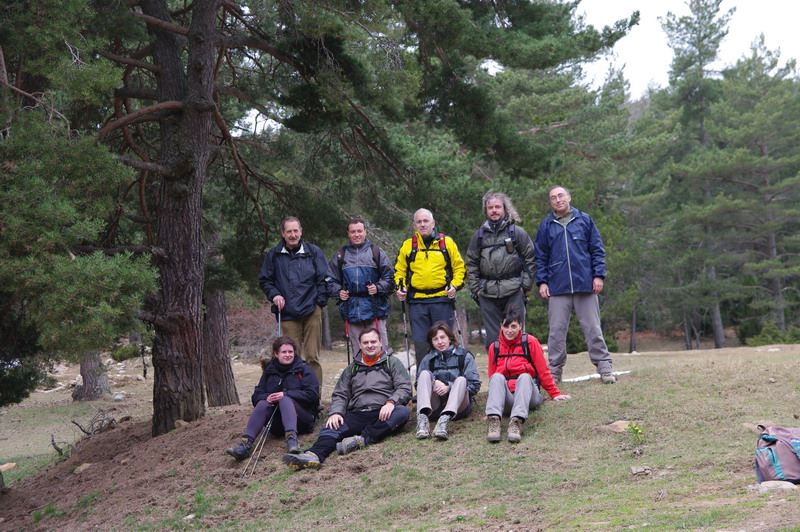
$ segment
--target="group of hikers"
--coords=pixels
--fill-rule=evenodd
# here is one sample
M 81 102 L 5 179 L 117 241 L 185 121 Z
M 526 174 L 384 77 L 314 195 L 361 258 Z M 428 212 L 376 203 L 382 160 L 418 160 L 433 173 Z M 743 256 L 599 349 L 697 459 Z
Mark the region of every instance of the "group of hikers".
M 264 429 L 286 440 L 287 450 L 282 461 L 295 470 L 320 468 L 330 453 L 347 454 L 380 441 L 403 428 L 411 415 L 407 407 L 413 391 L 408 369 L 390 350 L 386 323 L 391 293 L 407 307 L 415 355 L 416 377 L 416 437 L 448 440 L 448 422 L 469 416 L 481 383 L 473 355 L 455 340 L 455 294 L 467 284 L 482 313 L 488 357 L 487 441 L 498 442 L 502 439 L 501 418 L 508 415 L 507 441 L 519 443 L 528 413 L 543 403 L 542 387 L 554 401 L 571 399 L 559 390 L 566 358 L 566 334 L 573 308 L 585 335 L 591 360 L 604 383 L 615 383 L 611 357 L 601 331 L 598 295 L 605 279 L 605 249 L 592 217 L 571 206 L 571 195 L 564 186 L 555 186 L 547 193 L 552 211 L 541 223 L 534 240 L 518 225 L 519 217 L 508 195 L 488 191 L 481 200 L 486 219 L 472 237 L 464 261 L 453 239 L 437 231 L 433 214 L 427 209 L 416 210 L 413 220 L 414 234 L 402 244 L 393 268 L 386 253 L 368 240 L 365 220 L 353 217 L 347 225 L 348 242 L 328 261 L 320 248 L 303 240 L 301 222 L 292 216 L 282 220 L 281 241 L 265 255 L 258 282 L 280 320 L 282 334 L 272 344 L 272 355 L 252 396 L 253 409 L 239 444 L 225 451 L 240 461 L 250 456 L 257 436 Z M 322 368 L 318 360 L 321 343 L 321 311 L 330 297 L 336 300 L 355 356 L 342 372 L 333 390 L 328 416 L 312 446 L 302 452 L 296 435 L 311 432 L 319 414 Z M 526 294 L 535 286 L 549 307 L 548 361 L 537 338 L 524 332 Z

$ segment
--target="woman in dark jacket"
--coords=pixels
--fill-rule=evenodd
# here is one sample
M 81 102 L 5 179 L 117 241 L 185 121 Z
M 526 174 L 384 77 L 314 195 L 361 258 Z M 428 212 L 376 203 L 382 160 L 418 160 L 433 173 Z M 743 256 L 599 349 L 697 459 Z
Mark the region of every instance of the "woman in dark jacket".
M 300 358 L 298 346 L 293 339 L 282 335 L 273 342 L 272 358 L 268 363 L 262 362 L 264 369 L 260 382 L 256 387 L 251 399 L 255 408 L 249 418 L 240 443 L 226 452 L 238 460 L 242 460 L 250 456 L 253 442 L 272 417 L 272 422 L 269 429 L 272 434 L 285 437 L 289 454 L 301 452 L 297 438 L 298 433 L 303 434 L 311 432 L 318 413 L 319 399 L 319 382 L 314 372 L 308 364 Z

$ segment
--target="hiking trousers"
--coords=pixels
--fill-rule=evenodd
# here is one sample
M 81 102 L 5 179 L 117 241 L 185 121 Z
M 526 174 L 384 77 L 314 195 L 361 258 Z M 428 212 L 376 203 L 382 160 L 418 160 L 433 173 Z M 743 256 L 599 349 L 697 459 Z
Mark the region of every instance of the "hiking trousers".
M 387 421 L 379 421 L 379 409 L 366 411 L 351 411 L 344 413 L 344 423 L 336 430 L 323 426 L 320 430 L 318 439 L 308 451 L 312 452 L 318 456 L 321 462 L 336 449 L 336 443 L 347 437 L 358 435 L 362 436 L 366 445 L 380 442 L 388 436 L 401 430 L 409 418 L 409 409 L 402 405 L 396 405 L 392 413 Z
M 301 346 L 301 356 L 311 367 L 317 376 L 321 389 L 323 381 L 322 367 L 319 361 L 319 354 L 321 347 L 321 332 L 322 328 L 321 309 L 317 306 L 314 312 L 302 318 L 295 320 L 286 320 L 282 321 L 282 334 L 291 338 Z
M 433 324 L 438 321 L 445 321 L 452 330 L 454 330 L 454 301 L 444 298 L 447 300 L 436 302 L 419 302 L 412 299 L 408 302 L 409 316 L 415 353 L 416 364 L 418 365 L 428 352 L 430 348 L 427 338 L 428 331 Z
M 285 396 L 276 403 L 270 403 L 265 399 L 259 401 L 248 419 L 244 435 L 255 439 L 265 426 L 272 414 L 274 408 L 278 408 L 270 428 L 270 433 L 283 438 L 285 431 L 293 431 L 300 434 L 305 434 L 312 430 L 315 420 L 314 414 L 301 406 L 289 396 Z
M 349 323 L 349 339 L 351 343 L 353 355 L 360 351 L 359 337 L 360 333 L 365 329 L 371 327 L 376 328 L 376 319 L 369 319 L 357 322 L 351 321 Z M 389 347 L 389 343 L 387 330 L 386 319 L 377 319 L 377 330 L 378 330 L 382 345 L 385 347 Z
M 572 309 L 575 313 L 585 337 L 591 362 L 596 366 L 598 373 L 612 372 L 612 359 L 603 336 L 600 320 L 599 300 L 596 294 L 590 293 L 575 293 L 565 295 L 551 296 L 548 303 L 548 312 L 550 329 L 548 340 L 548 353 L 549 365 L 554 376 L 560 378 L 566 361 L 566 338 Z
M 450 388 L 447 394 L 443 396 L 439 396 L 432 391 L 435 378 L 429 370 L 423 370 L 419 375 L 416 386 L 417 394 L 417 414 L 422 413 L 435 420 L 439 418 L 441 414 L 449 414 L 454 419 L 460 419 L 468 416 L 471 412 L 471 407 L 466 378 L 462 376 L 457 377 L 455 381 L 450 384 Z
M 485 331 L 485 346 L 488 352 L 489 346 L 498 339 L 499 335 L 500 324 L 507 311 L 512 308 L 516 308 L 520 314 L 523 328 L 525 327 L 526 313 L 525 300 L 525 296 L 520 289 L 512 295 L 502 298 L 490 298 L 479 294 L 479 303 L 483 324 Z
M 530 374 L 521 374 L 516 379 L 515 391 L 511 393 L 505 376 L 496 372 L 489 380 L 489 388 L 485 414 L 488 416 L 493 415 L 501 417 L 506 414 L 526 421 L 529 411 L 536 408 L 544 401 L 538 386 Z

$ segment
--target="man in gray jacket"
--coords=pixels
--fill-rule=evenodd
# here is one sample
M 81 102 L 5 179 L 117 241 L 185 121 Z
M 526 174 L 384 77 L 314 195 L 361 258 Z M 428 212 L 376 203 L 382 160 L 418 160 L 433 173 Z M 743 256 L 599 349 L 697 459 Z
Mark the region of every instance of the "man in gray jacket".
M 484 196 L 482 202 L 486 219 L 479 229 L 473 235 L 466 254 L 466 267 L 469 287 L 479 304 L 486 333 L 485 338 L 486 349 L 498 338 L 499 327 L 504 315 L 513 307 L 518 308 L 524 325 L 526 293 L 532 288 L 534 281 L 534 247 L 531 239 L 524 229 L 516 225 L 520 219 L 509 197 L 503 193 L 487 192 Z
M 335 450 L 342 455 L 381 441 L 391 434 L 398 432 L 405 424 L 410 416 L 406 405 L 411 398 L 412 388 L 408 373 L 402 363 L 389 352 L 387 348 L 382 348 L 379 334 L 376 329 L 369 327 L 361 332 L 359 339 L 361 349 L 352 363 L 344 369 L 333 392 L 329 417 L 312 447 L 301 454 L 284 454 L 281 460 L 294 470 L 311 469 L 320 469 L 324 460 Z

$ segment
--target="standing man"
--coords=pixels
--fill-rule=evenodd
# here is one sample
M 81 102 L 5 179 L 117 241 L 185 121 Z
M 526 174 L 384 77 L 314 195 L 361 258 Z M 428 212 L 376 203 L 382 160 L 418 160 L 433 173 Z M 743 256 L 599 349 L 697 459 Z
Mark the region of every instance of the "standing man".
M 394 270 L 385 252 L 368 240 L 364 220 L 357 217 L 350 220 L 347 226 L 349 243 L 342 247 L 331 259 L 328 264 L 328 294 L 338 300 L 340 316 L 348 323 L 349 338 L 354 354 L 358 352 L 359 347 L 358 336 L 367 327 L 375 327 L 379 332 L 382 344 L 389 346 L 386 324 L 389 310 L 388 296 L 394 291 Z
M 381 441 L 390 435 L 400 431 L 409 418 L 409 411 L 406 405 L 411 397 L 412 387 L 408 373 L 400 360 L 391 355 L 391 351 L 382 347 L 378 332 L 370 327 L 362 331 L 359 338 L 361 349 L 354 358 L 353 362 L 342 371 L 331 398 L 330 414 L 325 424 L 320 430 L 318 439 L 309 449 L 300 454 L 284 454 L 281 460 L 294 470 L 320 469 L 326 458 L 335 450 L 341 456 Z
M 478 230 L 474 233 L 466 254 L 466 266 L 470 291 L 477 297 L 485 330 L 485 345 L 488 351 L 489 346 L 498 339 L 499 325 L 510 309 L 515 308 L 521 313 L 521 322 L 524 328 L 526 294 L 533 287 L 534 255 L 534 245 L 527 232 L 516 224 L 520 219 L 509 197 L 503 193 L 487 192 L 484 196 L 482 202 L 486 219 Z
M 413 237 L 406 240 L 399 251 L 395 267 L 395 281 L 398 287 L 396 294 L 399 300 L 408 303 L 416 361 L 417 365 L 428 352 L 427 332 L 436 321 L 445 321 L 452 330 L 454 319 L 454 299 L 457 291 L 463 287 L 465 272 L 464 263 L 455 243 L 451 238 L 435 231 L 435 221 L 431 212 L 426 209 L 420 209 L 414 213 L 413 225 L 415 232 Z
M 566 358 L 566 339 L 571 313 L 574 309 L 586 339 L 590 359 L 600 373 L 602 382 L 606 384 L 617 382 L 612 371 L 612 360 L 602 333 L 598 295 L 603 288 L 605 275 L 605 251 L 600 234 L 591 216 L 569 206 L 572 198 L 566 187 L 556 186 L 549 191 L 549 202 L 554 211 L 543 220 L 538 229 L 535 240 L 536 283 L 541 297 L 549 302 L 548 310 L 550 331 L 548 341 L 548 354 L 551 373 L 556 381 L 560 383 Z
M 282 323 L 282 333 L 302 345 L 301 356 L 311 365 L 322 387 L 322 368 L 319 361 L 319 353 L 321 345 L 321 308 L 327 304 L 327 289 L 325 280 L 327 269 L 325 255 L 319 247 L 302 241 L 302 228 L 299 220 L 295 217 L 287 217 L 282 221 L 281 228 L 282 241 L 268 251 L 263 262 L 258 283 L 268 300 L 272 302 L 272 311 L 277 314 Z

